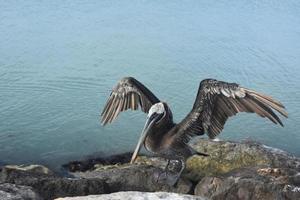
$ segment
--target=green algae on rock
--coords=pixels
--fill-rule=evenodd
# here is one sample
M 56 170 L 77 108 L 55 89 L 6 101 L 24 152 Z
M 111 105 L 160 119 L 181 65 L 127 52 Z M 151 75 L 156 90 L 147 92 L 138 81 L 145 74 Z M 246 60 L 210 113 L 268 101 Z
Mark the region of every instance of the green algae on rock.
M 286 153 L 286 152 L 250 141 L 244 142 L 213 141 L 206 139 L 201 139 L 196 142 L 192 145 L 195 150 L 209 154 L 210 156 L 206 157 L 200 156 L 194 156 L 188 159 L 186 168 L 184 176 L 185 176 L 194 181 L 199 181 L 202 177 L 207 176 L 211 176 L 220 175 L 232 171 L 232 170 L 247 167 L 261 166 L 264 167 L 269 166 L 274 167 L 290 165 L 297 168 L 297 162 L 299 168 L 299 161 Z

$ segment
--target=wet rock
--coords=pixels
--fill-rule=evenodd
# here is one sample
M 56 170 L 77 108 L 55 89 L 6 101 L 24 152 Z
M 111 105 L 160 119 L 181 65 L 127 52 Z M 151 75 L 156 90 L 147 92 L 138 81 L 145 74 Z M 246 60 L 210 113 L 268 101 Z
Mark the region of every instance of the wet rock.
M 6 183 L 2 184 L 0 184 L 0 199 L 3 200 L 42 200 L 42 198 L 35 192 L 34 192 L 32 188 L 27 186 L 22 186 Z
M 158 200 L 162 199 L 167 200 L 205 200 L 205 199 L 198 196 L 188 195 L 178 194 L 174 193 L 158 192 L 153 193 L 145 192 L 119 192 L 115 193 L 102 195 L 96 195 L 81 197 L 75 197 L 59 198 L 56 200 L 118 200 L 122 199 L 130 200 L 134 200 L 141 199 L 139 200 L 145 199 Z

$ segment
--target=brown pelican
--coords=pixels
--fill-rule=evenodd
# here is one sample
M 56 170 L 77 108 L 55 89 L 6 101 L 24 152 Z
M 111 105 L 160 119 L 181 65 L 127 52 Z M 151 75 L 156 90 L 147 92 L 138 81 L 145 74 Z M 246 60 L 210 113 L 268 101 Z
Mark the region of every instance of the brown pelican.
M 101 115 L 102 119 L 101 121 L 103 125 L 110 123 L 117 118 L 120 112 L 130 109 L 136 111 L 139 107 L 143 112 L 147 113 L 147 119 L 141 135 L 135 150 L 132 156 L 131 163 L 134 162 L 143 144 L 147 150 L 157 156 L 165 158 L 168 160 L 167 170 L 170 160 L 175 161 L 181 166 L 174 183 L 176 182 L 184 168 L 186 159 L 192 155 L 197 154 L 205 156 L 206 154 L 197 152 L 190 147 L 188 143 L 193 136 L 202 135 L 206 133 L 212 139 L 221 133 L 228 118 L 235 115 L 240 112 L 255 113 L 262 117 L 266 117 L 276 124 L 283 125 L 280 119 L 273 111 L 274 110 L 278 112 L 285 117 L 289 116 L 281 103 L 269 96 L 257 92 L 253 90 L 242 87 L 235 83 L 229 83 L 212 79 L 206 79 L 201 81 L 195 101 L 191 110 L 183 120 L 179 123 L 174 123 L 172 113 L 167 103 L 161 101 L 147 88 L 140 82 L 134 78 L 130 77 L 125 77 L 119 81 L 113 89 Z

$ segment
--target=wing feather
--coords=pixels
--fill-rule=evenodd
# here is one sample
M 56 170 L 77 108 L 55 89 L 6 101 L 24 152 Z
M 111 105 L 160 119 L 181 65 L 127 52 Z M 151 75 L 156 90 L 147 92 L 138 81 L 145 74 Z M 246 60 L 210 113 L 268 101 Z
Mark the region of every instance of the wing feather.
M 101 114 L 102 118 L 101 121 L 103 125 L 113 122 L 121 112 L 129 109 L 136 110 L 140 107 L 142 111 L 147 113 L 152 105 L 159 102 L 159 99 L 147 88 L 140 82 L 132 77 L 126 77 L 121 79 L 118 83 L 113 89 L 107 101 Z
M 289 117 L 284 106 L 278 101 L 269 96 L 257 92 L 240 86 L 235 83 L 230 83 L 219 81 L 212 79 L 206 79 L 201 81 L 193 108 L 189 114 L 178 124 L 180 131 L 178 131 L 178 136 L 185 140 L 191 136 L 197 135 L 201 135 L 205 133 L 212 139 L 221 133 L 228 118 L 242 112 L 255 113 L 262 117 L 266 117 L 274 123 L 283 126 L 283 124 L 279 117 L 273 112 L 276 111 L 285 117 Z

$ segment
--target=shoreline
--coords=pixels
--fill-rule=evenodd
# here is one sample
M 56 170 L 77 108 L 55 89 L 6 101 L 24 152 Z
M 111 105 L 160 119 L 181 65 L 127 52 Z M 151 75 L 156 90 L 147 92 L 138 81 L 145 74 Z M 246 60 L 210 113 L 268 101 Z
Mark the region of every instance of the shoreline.
M 122 164 L 130 161 L 131 156 L 133 152 L 128 151 L 123 153 L 118 153 L 99 155 L 102 153 L 93 153 L 88 155 L 80 156 L 76 159 L 65 159 L 69 161 L 63 162 L 61 162 L 61 164 L 53 166 L 53 165 L 46 162 L 45 161 L 41 162 L 27 162 L 23 163 L 19 162 L 2 162 L 0 159 L 0 168 L 6 165 L 20 165 L 18 166 L 24 165 L 28 165 L 35 164 L 44 166 L 50 169 L 56 173 L 60 175 L 68 177 L 68 171 L 66 167 L 71 164 L 75 167 L 76 163 L 80 165 L 84 168 L 91 169 L 93 164 L 115 164 L 119 163 Z M 293 153 L 279 148 L 270 146 L 265 144 L 260 141 L 258 141 L 247 138 L 239 141 L 231 140 L 220 140 L 220 142 L 241 143 L 239 144 L 248 143 L 252 143 L 264 146 L 265 148 L 275 152 L 277 151 L 288 155 L 294 157 L 300 157 L 300 154 Z M 203 140 L 207 140 L 207 138 L 199 138 L 194 141 Z M 150 156 L 151 158 L 151 154 L 140 154 L 141 156 L 146 155 Z
M 198 151 L 211 154 L 207 157 L 193 156 L 187 160 L 187 166 L 177 184 L 173 186 L 168 184 L 168 179 L 159 180 L 155 179 L 155 174 L 164 172 L 164 168 L 166 164 L 166 160 L 156 157 L 152 157 L 140 155 L 135 164 L 128 164 L 131 157 L 131 152 L 116 155 L 78 161 L 73 161 L 63 164 L 68 176 L 55 173 L 44 166 L 39 165 L 19 166 L 5 166 L 1 168 L 0 175 L 0 195 L 2 190 L 8 187 L 13 188 L 17 191 L 24 190 L 28 193 L 37 195 L 40 198 L 32 198 L 35 200 L 77 196 L 98 195 L 107 194 L 123 191 L 162 192 L 184 194 L 190 194 L 207 199 L 223 199 L 228 197 L 237 198 L 246 197 L 250 195 L 251 199 L 293 199 L 300 198 L 300 158 L 281 150 L 251 141 L 234 142 L 230 141 L 213 141 L 204 139 L 195 142 L 192 146 Z M 121 195 L 127 195 L 126 192 Z

